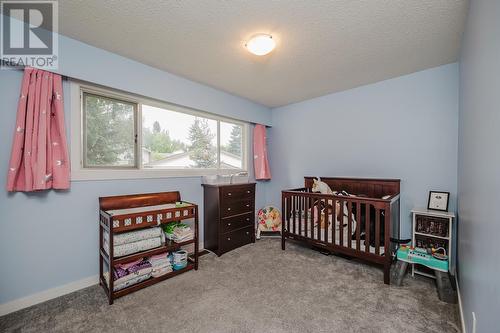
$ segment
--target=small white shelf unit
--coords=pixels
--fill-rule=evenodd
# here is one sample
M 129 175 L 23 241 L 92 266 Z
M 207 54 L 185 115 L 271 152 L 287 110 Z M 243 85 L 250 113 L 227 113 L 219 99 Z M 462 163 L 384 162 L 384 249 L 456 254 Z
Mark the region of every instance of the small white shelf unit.
M 453 245 L 453 221 L 455 218 L 455 214 L 450 212 L 431 210 L 424 208 L 415 208 L 411 210 L 412 216 L 412 245 L 417 247 L 423 243 L 428 244 L 434 244 L 434 247 L 444 247 L 448 256 L 448 266 L 450 271 L 452 265 Z M 432 278 L 435 278 L 435 275 L 419 270 L 418 265 L 412 265 L 412 276 L 417 274 Z

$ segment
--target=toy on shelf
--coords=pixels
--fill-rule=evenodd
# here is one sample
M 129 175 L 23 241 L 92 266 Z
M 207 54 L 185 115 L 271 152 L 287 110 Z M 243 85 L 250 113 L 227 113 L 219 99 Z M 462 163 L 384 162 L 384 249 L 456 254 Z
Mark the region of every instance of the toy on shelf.
M 432 253 L 428 253 L 427 249 L 409 247 L 407 246 L 401 246 L 397 252 L 397 259 L 411 264 L 420 264 L 432 269 L 447 273 L 448 271 L 448 262 L 446 256 L 445 260 L 441 259 L 437 259 Z
M 266 206 L 258 211 L 258 216 L 257 239 L 260 239 L 261 235 L 262 232 L 268 234 L 276 234 L 281 235 L 281 227 L 282 223 L 280 210 L 278 208 L 271 206 Z
M 405 275 L 409 264 L 420 264 L 434 270 L 435 274 L 438 296 L 440 300 L 449 303 L 457 303 L 457 297 L 456 293 L 453 289 L 448 274 L 448 257 L 444 248 L 432 249 L 415 248 L 412 246 L 402 245 L 397 251 L 397 263 L 393 279 L 395 286 L 400 286 Z M 445 252 L 444 254 L 440 253 L 439 251 Z

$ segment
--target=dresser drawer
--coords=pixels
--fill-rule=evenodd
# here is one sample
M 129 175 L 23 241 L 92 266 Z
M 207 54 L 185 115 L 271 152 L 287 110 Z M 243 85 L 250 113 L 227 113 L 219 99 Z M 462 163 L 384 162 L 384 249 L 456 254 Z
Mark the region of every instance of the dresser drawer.
M 254 226 L 254 214 L 252 213 L 247 213 L 249 214 L 240 215 L 221 219 L 220 222 L 221 233 L 224 233 L 232 231 L 241 228 L 249 226 Z
M 221 214 L 222 218 L 254 211 L 254 200 L 253 198 L 254 197 L 240 200 L 226 200 L 221 203 Z
M 221 189 L 221 197 L 222 201 L 229 200 L 238 200 L 250 198 L 253 198 L 255 193 L 255 186 L 243 185 L 241 186 L 235 186 L 225 187 Z
M 240 229 L 230 232 L 221 235 L 220 243 L 220 247 L 221 253 L 224 253 L 239 247 L 253 242 L 254 238 L 254 226 Z

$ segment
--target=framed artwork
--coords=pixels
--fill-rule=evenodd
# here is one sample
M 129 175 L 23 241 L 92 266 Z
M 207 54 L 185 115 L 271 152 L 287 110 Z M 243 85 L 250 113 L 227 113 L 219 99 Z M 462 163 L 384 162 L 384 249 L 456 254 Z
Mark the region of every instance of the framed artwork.
M 429 191 L 428 207 L 426 207 L 430 210 L 444 211 L 448 211 L 449 198 L 450 194 L 449 192 L 435 191 Z

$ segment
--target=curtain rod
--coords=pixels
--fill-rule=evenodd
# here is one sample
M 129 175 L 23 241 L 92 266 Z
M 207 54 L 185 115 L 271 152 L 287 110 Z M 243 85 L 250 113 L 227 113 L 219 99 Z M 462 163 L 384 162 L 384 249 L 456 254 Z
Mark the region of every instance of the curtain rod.
M 9 61 L 1 60 L 0 60 L 0 69 L 8 69 L 12 70 L 23 71 L 28 67 L 35 69 L 41 70 L 55 74 L 61 75 L 60 76 L 64 79 L 68 79 L 69 77 L 65 75 L 49 70 L 24 65 L 18 66 L 20 65 L 13 66 L 9 66 L 10 62 Z

